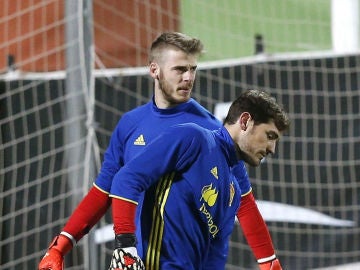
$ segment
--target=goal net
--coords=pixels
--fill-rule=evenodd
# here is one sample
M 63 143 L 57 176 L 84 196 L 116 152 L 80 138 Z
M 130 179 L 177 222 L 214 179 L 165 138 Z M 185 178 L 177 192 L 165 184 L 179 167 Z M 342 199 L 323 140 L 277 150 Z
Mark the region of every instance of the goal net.
M 360 53 L 335 53 L 330 50 L 330 15 L 322 11 L 330 6 L 330 1 L 265 1 L 227 1 L 218 6 L 215 1 L 180 1 L 162 1 L 165 5 L 156 10 L 159 1 L 89 1 L 93 6 L 95 36 L 113 37 L 118 51 L 114 52 L 108 43 L 95 43 L 95 68 L 84 60 L 88 55 L 84 52 L 79 55 L 80 61 L 67 70 L 64 62 L 66 49 L 78 43 L 80 52 L 87 49 L 84 35 L 73 39 L 73 33 L 68 33 L 66 43 L 63 32 L 69 21 L 77 25 L 80 35 L 84 30 L 79 18 L 92 12 L 86 3 L 79 14 L 66 14 L 63 1 L 38 1 L 13 11 L 10 7 L 14 1 L 6 1 L 0 28 L 4 34 L 0 51 L 4 61 L 0 78 L 0 207 L 0 259 L 1 269 L 35 269 L 51 240 L 61 229 L 92 183 L 113 129 L 122 114 L 148 101 L 152 96 L 152 81 L 145 66 L 147 48 L 154 37 L 162 30 L 180 30 L 200 38 L 204 41 L 207 52 L 199 65 L 193 96 L 200 103 L 221 119 L 226 111 L 229 102 L 236 98 L 242 90 L 258 88 L 270 92 L 288 111 L 292 122 L 290 131 L 281 139 L 275 156 L 267 159 L 259 168 L 249 168 L 249 173 L 259 208 L 269 227 L 276 250 L 284 269 L 330 269 L 334 266 L 352 264 L 354 269 L 359 268 L 360 240 L 359 218 L 360 212 Z M 66 257 L 66 269 L 103 269 L 108 266 L 113 247 L 111 229 L 111 218 L 108 214 Z M 257 269 L 254 257 L 242 234 L 241 227 L 236 223 L 231 239 L 227 269 Z M 113 9 L 119 3 L 135 3 L 129 8 Z M 125 36 L 116 31 L 122 23 L 122 28 L 135 35 Z M 29 47 L 22 51 L 19 43 L 31 40 Z M 254 34 L 265 33 L 258 37 L 256 46 Z M 69 84 L 77 86 L 71 92 L 68 88 Z M 39 19 L 47 14 L 52 20 Z M 28 28 L 19 27 L 25 22 Z M 259 54 L 252 56 L 257 48 Z M 285 13 L 293 14 L 289 19 Z

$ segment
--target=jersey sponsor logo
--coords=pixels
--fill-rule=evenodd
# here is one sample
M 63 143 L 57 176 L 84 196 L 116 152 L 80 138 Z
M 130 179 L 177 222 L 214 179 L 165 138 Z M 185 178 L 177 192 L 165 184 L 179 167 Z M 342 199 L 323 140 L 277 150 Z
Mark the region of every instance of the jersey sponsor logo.
M 210 207 L 214 205 L 217 199 L 218 195 L 218 192 L 215 187 L 214 189 L 212 186 L 212 184 L 208 185 L 207 185 L 202 188 L 202 194 L 201 199 L 203 199 Z
M 146 145 L 145 140 L 143 135 L 142 134 L 134 141 L 134 145 Z
M 232 182 L 231 181 L 230 186 L 229 195 L 230 193 L 229 200 L 229 208 L 232 204 L 235 193 L 234 183 Z
M 212 168 L 211 171 L 212 175 L 217 179 L 218 179 L 218 173 L 217 166 L 216 166 Z
M 213 218 L 211 214 L 208 210 L 204 202 L 199 209 L 204 216 L 205 216 L 207 220 L 207 224 L 208 226 L 209 232 L 212 236 L 214 239 L 219 230 L 218 226 L 214 223 Z
M 211 184 L 203 187 L 201 193 L 201 199 L 199 199 L 204 201 L 199 209 L 202 214 L 206 217 L 207 223 L 209 229 L 209 233 L 211 234 L 214 239 L 219 230 L 217 225 L 215 224 L 214 223 L 213 218 L 207 207 L 207 206 L 212 207 L 216 202 L 218 196 L 218 192 Z

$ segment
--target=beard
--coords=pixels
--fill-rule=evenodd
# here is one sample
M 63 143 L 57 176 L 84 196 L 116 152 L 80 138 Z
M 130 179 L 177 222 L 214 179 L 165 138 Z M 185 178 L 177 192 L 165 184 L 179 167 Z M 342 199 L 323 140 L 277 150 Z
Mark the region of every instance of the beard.
M 175 89 L 174 88 L 167 80 L 166 81 L 160 72 L 160 75 L 158 79 L 159 84 L 159 88 L 163 95 L 166 100 L 170 103 L 176 105 L 182 103 L 183 103 L 189 100 L 191 96 L 192 83 L 188 83 L 185 85 L 181 87 L 179 87 Z M 188 90 L 188 92 L 181 94 L 179 90 Z
M 242 160 L 250 166 L 252 167 L 256 167 L 260 165 L 261 161 L 257 159 L 254 159 L 252 156 L 245 152 L 241 150 L 239 146 L 237 145 L 235 146 L 236 150 L 237 158 L 240 160 Z

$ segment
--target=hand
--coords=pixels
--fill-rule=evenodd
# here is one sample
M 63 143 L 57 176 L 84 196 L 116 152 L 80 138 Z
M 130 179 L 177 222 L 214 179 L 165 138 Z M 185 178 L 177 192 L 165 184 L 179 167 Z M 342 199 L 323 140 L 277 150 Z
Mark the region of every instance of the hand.
M 115 249 L 113 253 L 109 270 L 145 270 L 144 264 L 143 263 L 140 257 L 138 256 L 137 251 L 135 247 L 131 247 L 127 248 L 121 248 Z
M 38 268 L 38 270 L 63 270 L 64 268 L 64 260 L 62 255 L 61 252 L 56 249 L 53 248 L 48 250 L 40 262 Z
M 64 255 L 69 251 L 72 249 L 72 244 L 71 240 L 67 237 L 61 234 L 57 236 L 56 236 L 51 243 L 46 253 L 40 262 L 38 266 L 38 270 L 63 270 L 64 268 Z
M 282 270 L 282 268 L 278 259 L 277 259 L 267 262 L 259 264 L 259 269 L 262 270 Z
M 136 238 L 134 234 L 120 234 L 115 236 L 115 249 L 113 253 L 110 265 L 108 270 L 145 270 L 144 264 L 139 256 L 138 256 L 136 247 Z

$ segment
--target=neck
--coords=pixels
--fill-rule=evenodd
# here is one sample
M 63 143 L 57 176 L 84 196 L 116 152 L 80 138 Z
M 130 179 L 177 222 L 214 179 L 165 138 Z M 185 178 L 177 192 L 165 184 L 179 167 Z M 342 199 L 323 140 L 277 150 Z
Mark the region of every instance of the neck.
M 236 143 L 237 142 L 233 141 L 234 142 L 234 146 L 236 154 L 237 159 L 239 160 L 243 160 L 244 158 L 243 152 L 242 152 L 240 148 Z
M 224 124 L 224 126 L 230 135 L 234 144 L 234 146 L 236 154 L 238 160 L 242 160 L 243 158 L 243 153 L 240 148 L 236 141 L 239 131 L 237 126 L 235 123 L 234 125 Z
M 156 106 L 160 109 L 168 109 L 176 106 L 177 104 L 172 103 L 164 98 L 159 98 L 159 97 L 155 95 L 154 101 L 155 101 Z

